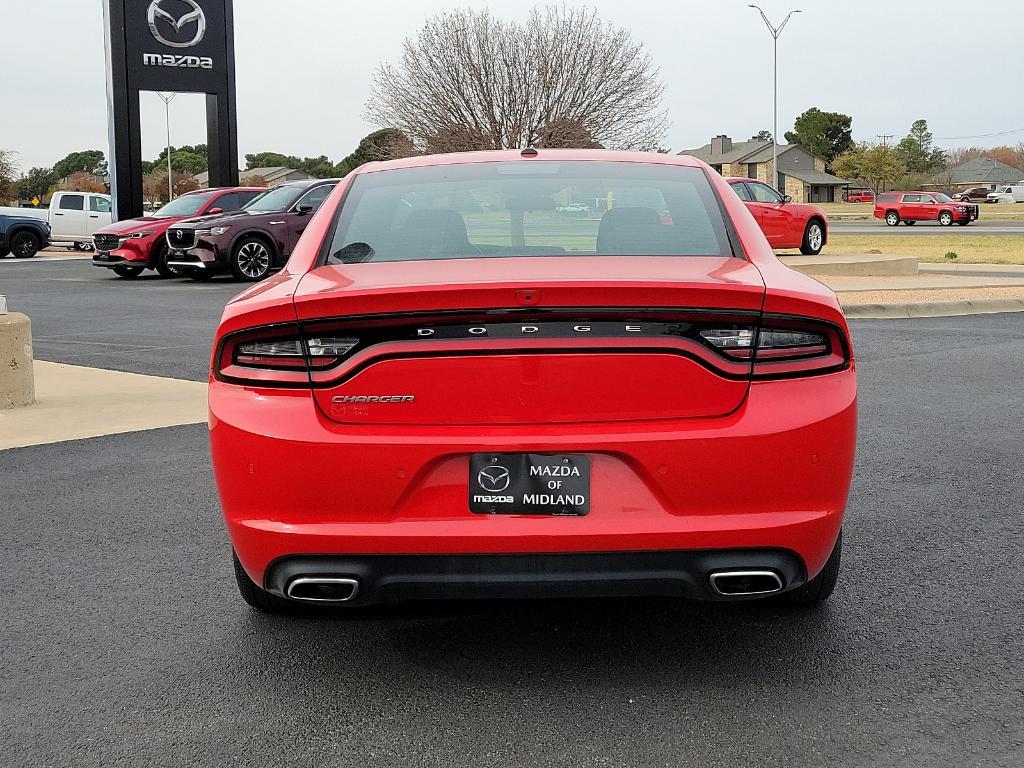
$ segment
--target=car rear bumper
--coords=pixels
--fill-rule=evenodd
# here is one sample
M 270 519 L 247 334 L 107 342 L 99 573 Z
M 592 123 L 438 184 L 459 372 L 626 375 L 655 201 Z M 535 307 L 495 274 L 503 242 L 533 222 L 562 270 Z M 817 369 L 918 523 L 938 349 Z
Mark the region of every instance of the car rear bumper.
M 793 553 L 812 578 L 826 563 L 842 523 L 853 465 L 856 424 L 855 370 L 799 379 L 754 382 L 742 407 L 723 417 L 607 424 L 428 428 L 342 425 L 330 422 L 318 412 L 307 390 L 273 391 L 212 381 L 210 387 L 211 444 L 215 474 L 228 530 L 242 566 L 257 585 L 267 583 L 272 562 L 299 556 L 526 554 L 772 549 Z M 474 514 L 468 510 L 468 455 L 478 451 L 586 453 L 592 459 L 591 513 L 578 517 Z
M 734 600 L 787 591 L 806 582 L 806 572 L 802 561 L 795 553 L 774 549 L 738 549 L 726 550 L 656 551 L 515 554 L 297 556 L 281 558 L 270 565 L 263 587 L 272 593 L 301 600 L 300 582 L 344 582 L 351 591 L 332 601 L 353 606 L 421 599 L 454 599 L 664 595 L 709 600 Z M 766 591 L 753 594 L 732 594 L 720 577 L 739 573 L 774 574 L 778 581 Z M 309 602 L 325 602 L 315 598 Z

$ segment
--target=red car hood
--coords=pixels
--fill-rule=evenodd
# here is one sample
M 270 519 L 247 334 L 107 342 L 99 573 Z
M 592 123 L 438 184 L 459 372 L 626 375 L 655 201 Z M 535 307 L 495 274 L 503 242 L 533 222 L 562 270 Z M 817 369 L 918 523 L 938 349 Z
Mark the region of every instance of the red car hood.
M 140 231 L 163 231 L 172 224 L 185 217 L 159 217 L 145 216 L 136 218 L 122 220 L 103 227 L 97 230 L 95 234 L 129 234 Z

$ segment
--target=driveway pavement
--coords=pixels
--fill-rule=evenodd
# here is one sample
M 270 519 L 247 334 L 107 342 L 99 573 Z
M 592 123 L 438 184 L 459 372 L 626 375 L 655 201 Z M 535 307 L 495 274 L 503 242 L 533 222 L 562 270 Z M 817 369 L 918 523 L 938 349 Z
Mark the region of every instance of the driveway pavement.
M 209 465 L 205 425 L 184 426 L 0 452 L 0 495 L 4 517 L 0 577 L 4 605 L 0 665 L 2 763 L 14 766 L 685 766 L 1019 766 L 1024 749 L 1024 638 L 1019 628 L 1024 606 L 1020 412 L 1024 412 L 1024 331 L 1017 315 L 853 323 L 861 384 L 861 431 L 839 588 L 824 610 L 806 612 L 739 604 L 712 606 L 665 600 L 519 602 L 419 605 L 330 617 L 265 618 L 248 610 L 236 595 Z M 33 314 L 46 359 L 102 365 L 202 379 L 212 323 L 237 284 L 114 283 L 85 276 L 63 262 L 23 283 L 34 267 L 0 268 L 0 280 L 14 307 Z M 304 478 L 336 493 L 322 467 Z
M 936 222 L 919 222 L 913 226 L 904 226 L 890 227 L 880 220 L 873 219 L 860 221 L 830 221 L 829 226 L 829 234 L 873 235 L 930 236 L 986 236 L 1015 234 L 1024 236 L 1024 221 L 1013 221 L 985 220 L 983 209 L 979 220 L 967 226 L 958 226 L 944 227 Z

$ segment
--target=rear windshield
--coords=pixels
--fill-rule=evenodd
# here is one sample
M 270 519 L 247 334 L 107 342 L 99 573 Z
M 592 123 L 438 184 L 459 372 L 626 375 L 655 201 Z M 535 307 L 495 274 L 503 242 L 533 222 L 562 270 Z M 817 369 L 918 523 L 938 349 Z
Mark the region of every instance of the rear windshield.
M 708 180 L 700 168 L 642 163 L 578 161 L 556 162 L 527 160 L 520 162 L 471 163 L 369 172 L 356 177 L 343 205 L 327 257 L 328 263 L 528 256 L 603 255 L 732 256 L 722 215 Z

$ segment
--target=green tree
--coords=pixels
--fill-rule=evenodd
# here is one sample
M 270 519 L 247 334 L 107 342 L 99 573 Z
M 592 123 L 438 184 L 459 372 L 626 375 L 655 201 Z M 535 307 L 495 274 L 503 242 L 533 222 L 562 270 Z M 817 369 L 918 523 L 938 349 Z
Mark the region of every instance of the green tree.
M 171 146 L 171 160 L 172 172 L 184 174 L 191 176 L 208 170 L 207 144 L 197 144 L 178 147 Z M 156 173 L 162 173 L 166 175 L 167 161 L 167 149 L 163 148 L 153 162 L 143 163 L 143 174 Z
M 833 166 L 834 172 L 846 178 L 855 179 L 863 179 L 871 184 L 876 193 L 890 185 L 906 173 L 906 168 L 900 161 L 894 148 L 881 145 L 871 146 L 864 144 L 855 146 L 835 159 Z
M 43 168 L 33 167 L 17 183 L 18 196 L 22 199 L 31 199 L 36 196 L 42 201 L 49 191 L 59 180 L 52 168 Z
M 827 168 L 832 168 L 832 163 L 838 156 L 851 149 L 853 145 L 851 126 L 852 120 L 850 116 L 839 113 L 821 111 L 816 107 L 812 107 L 799 116 L 794 123 L 794 130 L 785 132 L 785 138 L 788 143 L 797 144 L 825 160 Z
M 932 134 L 928 129 L 927 120 L 919 119 L 914 122 L 909 134 L 899 142 L 895 150 L 900 161 L 906 168 L 908 173 L 915 174 L 926 174 L 943 166 L 945 162 L 945 154 L 941 149 L 933 148 L 932 143 L 933 138 Z
M 772 141 L 772 134 L 769 130 L 763 129 L 753 136 L 753 140 L 762 141 Z
M 261 152 L 259 153 L 249 153 L 245 155 L 246 165 L 245 170 L 251 170 L 255 168 L 268 167 L 277 167 L 282 166 L 293 167 L 289 161 L 294 161 L 298 159 L 281 154 L 270 152 Z
M 77 172 L 93 173 L 104 161 L 105 157 L 102 150 L 84 150 L 70 153 L 52 166 L 57 178 L 65 178 Z
M 406 157 L 416 154 L 412 143 L 405 133 L 397 129 L 391 128 L 384 128 L 373 132 L 361 139 L 355 150 L 334 166 L 333 175 L 344 176 L 364 163 Z

